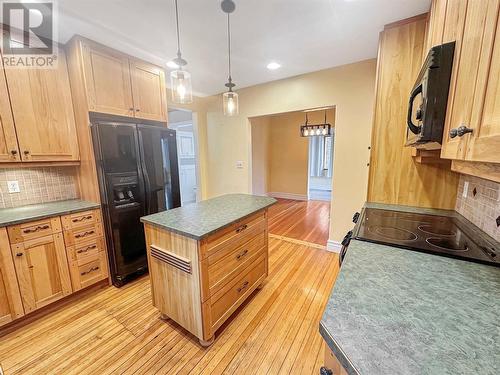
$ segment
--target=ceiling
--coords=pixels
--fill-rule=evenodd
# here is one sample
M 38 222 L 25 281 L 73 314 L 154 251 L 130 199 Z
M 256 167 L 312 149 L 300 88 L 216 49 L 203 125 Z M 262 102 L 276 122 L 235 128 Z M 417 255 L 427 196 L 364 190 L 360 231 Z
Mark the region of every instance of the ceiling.
M 379 33 L 385 24 L 426 12 L 430 6 L 430 0 L 235 0 L 237 10 L 231 15 L 232 33 L 232 74 L 236 89 L 283 78 L 376 57 Z M 58 0 L 59 18 L 58 27 L 59 41 L 64 43 L 75 34 L 79 34 L 135 56 L 163 65 L 176 55 L 174 0 Z M 219 0 L 178 0 L 179 4 L 182 54 L 188 62 L 187 69 L 192 73 L 193 89 L 199 96 L 215 94 L 225 90 L 224 84 L 227 79 L 227 56 L 226 15 L 221 11 Z M 265 67 L 271 61 L 277 61 L 283 66 L 272 72 Z

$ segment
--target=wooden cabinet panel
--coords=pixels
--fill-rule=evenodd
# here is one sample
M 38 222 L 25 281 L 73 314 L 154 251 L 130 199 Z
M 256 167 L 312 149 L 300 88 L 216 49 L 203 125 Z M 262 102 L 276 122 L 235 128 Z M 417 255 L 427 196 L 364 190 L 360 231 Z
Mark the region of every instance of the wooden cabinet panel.
M 61 232 L 61 222 L 59 216 L 50 218 L 9 226 L 8 229 L 9 238 L 11 243 L 17 243 L 40 237 L 41 237 L 56 233 Z
M 70 261 L 70 267 L 71 279 L 73 290 L 74 292 L 94 284 L 108 277 L 106 253 L 102 251 L 95 254 L 93 254 L 80 259 L 79 261 Z
M 135 113 L 135 117 L 159 121 L 167 121 L 167 110 L 165 80 L 165 74 L 163 70 L 155 66 L 136 60 L 130 60 L 130 69 L 132 82 L 133 98 Z
M 81 212 L 61 216 L 61 220 L 64 230 L 70 230 L 75 229 L 99 222 L 101 222 L 100 210 L 96 209 L 97 210 L 92 210 Z
M 11 250 L 6 229 L 4 228 L 0 228 L 0 326 L 4 325 L 24 315 L 24 310 L 22 305 L 19 287 L 13 262 L 12 257 Z
M 500 1 L 489 1 L 488 13 L 488 17 L 485 27 L 481 53 L 481 63 L 479 67 L 479 78 L 477 83 L 475 99 L 472 115 L 471 126 L 473 133 L 469 135 L 469 142 L 465 159 L 473 161 L 493 162 L 500 163 L 500 34 L 499 7 Z M 494 39 L 494 45 L 491 44 Z
M 8 91 L 6 83 L 5 74 L 2 63 L 0 61 L 0 162 L 11 162 L 20 161 L 20 157 L 12 114 Z M 0 60 L 2 56 L 0 52 Z
M 444 43 L 443 42 L 443 36 L 447 4 L 448 0 L 433 0 L 431 6 L 430 16 L 427 34 L 427 40 L 426 47 L 424 51 L 424 58 L 431 47 Z
M 62 233 L 58 233 L 12 245 L 12 252 L 17 273 L 23 303 L 26 313 L 33 311 L 64 297 L 72 292 L 71 284 L 66 253 Z
M 83 50 L 83 66 L 89 110 L 92 111 L 125 116 L 134 116 L 134 109 L 132 95 L 129 62 L 128 56 L 96 44 L 92 44 L 84 42 L 82 46 Z
M 72 100 L 66 61 L 64 50 L 60 49 L 59 52 L 57 68 L 51 69 L 5 69 L 15 125 L 22 161 L 75 161 L 79 159 L 79 154 Z

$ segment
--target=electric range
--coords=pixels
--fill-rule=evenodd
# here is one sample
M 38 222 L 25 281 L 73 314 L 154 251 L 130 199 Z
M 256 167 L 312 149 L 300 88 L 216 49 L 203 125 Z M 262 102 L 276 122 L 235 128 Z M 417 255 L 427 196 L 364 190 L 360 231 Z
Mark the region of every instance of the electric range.
M 359 240 L 373 242 L 417 251 L 493 265 L 500 266 L 500 249 L 495 242 L 487 240 L 487 235 L 480 233 L 479 229 L 464 218 L 458 216 L 441 216 L 417 213 L 404 212 L 370 208 L 365 208 L 360 218 L 356 229 L 351 237 Z

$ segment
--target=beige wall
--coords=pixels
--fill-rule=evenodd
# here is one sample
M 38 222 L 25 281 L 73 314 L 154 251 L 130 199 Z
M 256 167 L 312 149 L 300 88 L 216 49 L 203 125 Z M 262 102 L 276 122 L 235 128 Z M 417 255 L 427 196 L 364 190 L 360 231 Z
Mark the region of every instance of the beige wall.
M 305 114 L 302 110 L 280 114 L 258 117 L 250 119 L 251 129 L 252 158 L 251 162 L 252 172 L 252 190 L 253 194 L 282 193 L 298 195 L 302 198 L 307 198 L 308 190 L 308 163 L 309 139 L 300 136 L 300 126 L 305 123 Z M 324 123 L 325 111 L 308 112 L 308 124 L 314 124 Z M 326 110 L 327 122 L 334 125 L 334 109 Z
M 215 96 L 207 99 L 206 153 L 207 159 L 206 196 L 211 197 L 234 192 L 250 192 L 252 188 L 251 157 L 251 128 L 249 118 L 266 115 L 327 106 L 336 106 L 336 137 L 335 141 L 333 189 L 335 196 L 332 205 L 330 239 L 340 241 L 346 231 L 352 227 L 351 219 L 353 212 L 360 209 L 366 199 L 370 138 L 372 118 L 376 63 L 375 59 L 364 61 L 238 90 L 240 105 L 240 115 L 233 117 L 225 117 L 221 111 L 221 95 Z M 236 168 L 236 161 L 243 161 L 243 169 Z

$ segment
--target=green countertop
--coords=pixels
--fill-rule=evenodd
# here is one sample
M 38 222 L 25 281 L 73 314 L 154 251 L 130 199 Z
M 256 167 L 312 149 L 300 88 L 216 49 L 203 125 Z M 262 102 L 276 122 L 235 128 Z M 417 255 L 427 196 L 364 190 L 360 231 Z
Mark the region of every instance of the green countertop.
M 268 207 L 276 203 L 276 199 L 269 197 L 244 194 L 229 194 L 198 202 L 140 218 L 142 222 L 154 225 L 173 232 L 199 240 L 208 235 L 227 226 L 236 221 Z
M 50 202 L 41 204 L 29 205 L 11 208 L 0 209 L 0 227 L 3 227 L 46 218 L 56 216 L 92 209 L 99 208 L 100 204 L 77 199 L 73 200 L 69 200 Z

